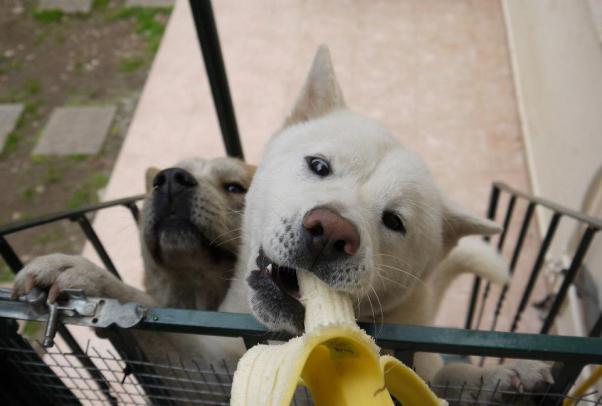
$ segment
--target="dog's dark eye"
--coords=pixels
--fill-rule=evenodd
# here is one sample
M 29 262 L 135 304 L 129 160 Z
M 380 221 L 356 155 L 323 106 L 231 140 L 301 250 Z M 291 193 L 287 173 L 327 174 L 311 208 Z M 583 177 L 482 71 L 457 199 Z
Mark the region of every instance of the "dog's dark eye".
M 400 232 L 403 236 L 407 233 L 401 217 L 397 214 L 391 211 L 384 211 L 382 217 L 383 224 L 388 228 L 394 231 Z
M 234 182 L 230 183 L 225 183 L 223 186 L 225 190 L 229 193 L 242 194 L 246 193 L 247 191 L 243 186 L 238 183 Z
M 321 177 L 325 177 L 331 174 L 330 165 L 328 161 L 322 158 L 310 156 L 305 158 L 310 170 L 316 174 Z

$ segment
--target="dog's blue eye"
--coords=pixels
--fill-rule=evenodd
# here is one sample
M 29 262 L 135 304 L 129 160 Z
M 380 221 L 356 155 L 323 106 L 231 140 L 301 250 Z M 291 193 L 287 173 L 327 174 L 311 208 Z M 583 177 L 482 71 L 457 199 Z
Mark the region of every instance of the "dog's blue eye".
M 331 174 L 330 165 L 328 161 L 322 158 L 310 156 L 305 158 L 311 171 L 321 177 L 325 177 Z
M 407 233 L 403 222 L 400 216 L 395 213 L 391 211 L 384 211 L 382 217 L 382 221 L 385 226 L 390 229 L 394 231 L 400 232 L 403 236 Z
M 225 190 L 229 193 L 242 194 L 246 193 L 247 191 L 243 186 L 238 183 L 232 182 L 234 183 L 225 183 L 223 186 Z

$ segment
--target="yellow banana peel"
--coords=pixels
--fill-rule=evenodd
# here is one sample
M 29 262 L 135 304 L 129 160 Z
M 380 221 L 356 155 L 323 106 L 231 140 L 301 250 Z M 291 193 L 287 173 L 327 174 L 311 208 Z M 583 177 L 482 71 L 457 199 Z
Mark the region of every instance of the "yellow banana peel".
M 231 399 L 231 406 L 289 406 L 298 385 L 307 386 L 316 406 L 393 406 L 392 396 L 407 406 L 442 406 L 448 403 L 437 398 L 422 379 L 417 376 L 415 372 L 393 357 L 379 355 L 379 348 L 369 336 L 356 325 L 351 298 L 330 288 L 309 272 L 298 272 L 301 297 L 306 309 L 305 324 L 306 333 L 283 344 L 253 346 L 239 361 L 233 380 Z

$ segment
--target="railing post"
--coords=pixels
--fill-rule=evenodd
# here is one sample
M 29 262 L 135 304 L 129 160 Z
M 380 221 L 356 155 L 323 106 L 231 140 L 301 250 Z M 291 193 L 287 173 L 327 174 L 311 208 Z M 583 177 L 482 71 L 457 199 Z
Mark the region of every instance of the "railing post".
M 552 241 L 561 217 L 561 213 L 554 213 L 550 222 L 545 236 L 534 264 L 526 287 L 521 298 L 519 306 L 514 317 L 510 331 L 512 332 L 516 331 L 517 327 L 531 294 L 540 271 L 545 259 L 547 252 Z
M 472 322 L 480 288 L 481 280 L 479 277 L 475 277 L 473 284 L 469 306 L 465 323 L 465 328 L 470 330 Z M 500 192 L 500 189 L 495 185 L 493 185 L 490 193 L 489 204 L 487 215 L 488 219 L 493 220 L 495 219 L 496 215 Z M 489 237 L 485 237 L 486 241 L 489 241 Z
M 111 259 L 93 228 L 91 224 L 84 213 L 83 215 L 76 216 L 73 220 L 77 222 L 99 256 L 101 260 L 107 269 L 118 278 L 121 279 L 119 274 Z
M 200 43 L 206 70 L 219 122 L 226 151 L 229 156 L 245 159 L 239 136 L 225 68 L 221 51 L 218 33 L 210 0 L 189 0 L 198 39 Z
M 595 234 L 598 230 L 590 225 L 585 231 L 573 258 L 570 267 L 556 296 L 549 312 L 540 331 L 541 334 L 547 334 L 552 326 L 555 319 L 565 298 L 569 288 L 581 267 L 583 261 Z
M 0 254 L 12 271 L 16 274 L 22 269 L 23 265 L 22 261 L 18 257 L 6 239 L 2 236 L 0 236 Z

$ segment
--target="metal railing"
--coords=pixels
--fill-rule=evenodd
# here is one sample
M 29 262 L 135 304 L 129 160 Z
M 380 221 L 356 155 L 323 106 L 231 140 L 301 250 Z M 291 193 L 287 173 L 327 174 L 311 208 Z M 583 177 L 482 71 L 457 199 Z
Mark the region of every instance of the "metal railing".
M 570 288 L 582 267 L 590 246 L 596 235 L 602 228 L 602 220 L 587 215 L 515 189 L 501 182 L 497 182 L 492 185 L 488 211 L 488 218 L 495 220 L 502 195 L 507 195 L 506 209 L 503 215 L 503 230 L 497 241 L 496 247 L 500 253 L 504 250 L 510 228 L 516 212 L 517 201 L 527 205 L 521 217 L 517 219 L 520 224 L 517 237 L 511 250 L 510 273 L 514 274 L 529 228 L 533 222 L 535 209 L 546 210 L 550 217 L 548 224 L 530 269 L 527 282 L 523 289 L 509 328 L 510 332 L 516 332 L 524 313 L 532 298 L 537 281 L 542 277 L 542 270 L 562 219 L 567 218 L 574 222 L 578 243 L 574 252 L 564 253 L 570 256 L 568 268 L 563 270 L 560 286 L 548 297 L 550 304 L 538 332 L 543 335 L 549 334 L 553 326 Z M 466 329 L 480 329 L 488 299 L 494 299 L 494 314 L 489 330 L 494 331 L 498 326 L 498 322 L 510 285 L 503 286 L 497 297 L 490 297 L 492 290 L 488 281 L 482 289 L 482 280 L 476 276 L 474 281 L 465 324 Z M 588 362 L 568 359 L 563 364 L 557 372 L 555 390 L 563 391 L 572 385 Z M 599 339 L 602 329 L 602 312 L 589 331 L 587 336 Z
M 428 327 L 384 325 L 362 325 L 382 347 L 395 350 L 397 354 L 411 362 L 412 354 L 418 351 L 514 358 L 538 359 L 555 361 L 555 384 L 539 395 L 537 405 L 559 405 L 584 365 L 602 362 L 602 340 L 593 338 L 563 337 L 495 332 L 508 289 L 504 287 L 498 295 L 490 331 L 447 329 Z M 596 232 L 602 228 L 602 221 L 559 206 L 551 202 L 523 193 L 501 183 L 495 183 L 492 188 L 488 217 L 495 220 L 501 193 L 510 195 L 504 218 L 504 231 L 496 243 L 499 250 L 504 249 L 517 201 L 522 199 L 528 203 L 510 261 L 511 271 L 515 271 L 535 209 L 539 207 L 552 211 L 552 216 L 515 313 L 510 331 L 515 332 L 528 303 L 561 219 L 568 216 L 585 225 L 579 245 L 540 330 L 544 335 L 549 332 L 571 285 L 575 278 Z M 127 377 L 137 389 L 137 395 L 142 403 L 172 404 L 170 383 L 179 387 L 190 401 L 193 392 L 185 385 L 198 384 L 185 369 L 178 372 L 178 380 L 165 383 L 163 374 L 156 371 L 159 366 L 145 362 L 136 347 L 128 331 L 114 329 L 120 339 L 112 341 L 121 358 L 111 357 L 120 364 L 114 369 L 100 367 L 94 360 L 110 361 L 81 348 L 64 325 L 60 323 L 59 332 L 68 347 L 61 357 L 77 359 L 78 365 L 71 365 L 71 369 L 82 370 L 98 387 L 101 401 L 109 404 L 129 403 L 121 398 L 132 395 L 120 392 Z M 244 158 L 212 8 L 209 0 L 189 0 L 227 155 Z M 152 309 L 136 328 L 151 330 L 243 337 L 247 346 L 269 339 L 287 339 L 285 335 L 267 331 L 250 316 L 189 310 L 165 309 Z M 12 337 L 9 341 L 3 340 L 7 334 L 14 334 L 14 320 L 1 320 L 0 351 L 10 351 L 12 366 L 18 365 L 13 378 L 19 381 L 19 376 L 39 376 L 38 384 L 51 390 L 44 392 L 36 391 L 34 385 L 22 386 L 22 395 L 56 404 L 58 398 L 72 404 L 88 399 L 85 391 L 66 386 L 64 382 L 72 378 L 62 376 L 47 358 L 41 356 L 27 341 Z M 0 254 L 9 267 L 16 273 L 23 267 L 20 258 L 6 238 L 11 234 L 52 222 L 72 221 L 77 223 L 107 269 L 118 276 L 118 272 L 88 218 L 89 214 L 111 207 L 125 206 L 137 223 L 139 215 L 137 203 L 143 196 L 131 197 L 0 226 Z M 483 288 L 481 280 L 477 278 L 474 283 L 466 321 L 466 329 L 479 328 L 487 299 L 492 291 L 488 282 Z M 590 331 L 590 337 L 598 337 L 602 330 L 601 316 Z M 223 391 L 230 384 L 218 377 L 214 383 Z M 124 371 L 123 380 L 114 378 L 114 373 Z M 600 404 L 599 396 L 596 401 L 582 400 L 585 404 Z M 474 401 L 474 404 L 505 404 L 499 403 Z M 198 380 L 206 380 L 201 370 Z M 7 359 L 0 357 L 0 366 Z M 184 371 L 188 377 L 180 378 Z

